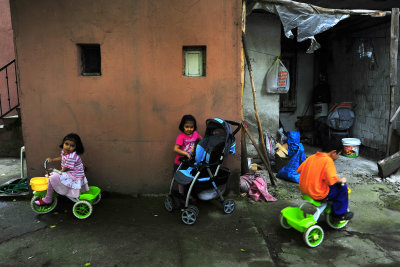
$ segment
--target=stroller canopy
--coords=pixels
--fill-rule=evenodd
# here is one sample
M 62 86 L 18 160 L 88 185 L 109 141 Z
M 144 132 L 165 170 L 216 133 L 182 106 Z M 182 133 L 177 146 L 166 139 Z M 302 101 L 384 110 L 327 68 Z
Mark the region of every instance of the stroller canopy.
M 219 118 L 214 118 L 206 120 L 206 130 L 205 134 L 204 139 L 213 139 L 212 136 L 220 136 L 219 140 L 224 140 L 225 144 L 223 151 L 224 156 L 231 154 L 235 154 L 235 146 L 236 144 L 234 136 L 239 129 L 239 128 L 234 132 L 232 132 L 232 128 L 228 122 L 230 122 Z M 216 145 L 211 142 L 202 147 L 207 151 L 210 151 L 211 146 Z

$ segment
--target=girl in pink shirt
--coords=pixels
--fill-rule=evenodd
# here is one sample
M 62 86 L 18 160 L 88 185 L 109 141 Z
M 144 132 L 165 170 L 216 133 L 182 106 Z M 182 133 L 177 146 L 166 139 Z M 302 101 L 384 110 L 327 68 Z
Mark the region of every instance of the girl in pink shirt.
M 184 115 L 181 120 L 179 127 L 179 129 L 181 132 L 176 139 L 175 145 L 174 146 L 174 150 L 177 154 L 174 161 L 174 174 L 177 169 L 181 163 L 181 160 L 185 157 L 191 159 L 194 153 L 195 147 L 198 141 L 203 138 L 198 134 L 196 122 L 195 118 L 191 115 Z M 184 194 L 184 186 L 179 183 L 179 193 Z
M 80 155 L 84 153 L 84 148 L 80 138 L 77 134 L 71 133 L 64 137 L 60 147 L 62 148 L 60 157 L 47 159 L 48 162 L 61 161 L 61 174 L 54 172 L 51 173 L 48 181 L 48 186 L 46 196 L 45 198 L 35 201 L 35 205 L 48 205 L 52 203 L 54 189 L 58 194 L 73 198 L 78 198 L 81 192 L 85 192 L 89 190 L 88 182 L 84 172 L 84 167 Z

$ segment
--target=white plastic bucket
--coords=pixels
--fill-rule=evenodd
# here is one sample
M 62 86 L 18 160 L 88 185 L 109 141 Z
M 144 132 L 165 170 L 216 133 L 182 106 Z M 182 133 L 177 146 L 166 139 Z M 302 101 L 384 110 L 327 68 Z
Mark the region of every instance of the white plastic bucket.
M 359 147 L 361 144 L 361 143 L 360 139 L 354 138 L 344 138 L 343 137 L 342 142 L 344 148 L 343 155 L 347 157 L 354 158 L 356 158 L 359 154 Z
M 316 119 L 320 117 L 323 117 L 328 115 L 328 104 L 326 103 L 321 103 L 319 102 L 314 104 L 314 119 Z

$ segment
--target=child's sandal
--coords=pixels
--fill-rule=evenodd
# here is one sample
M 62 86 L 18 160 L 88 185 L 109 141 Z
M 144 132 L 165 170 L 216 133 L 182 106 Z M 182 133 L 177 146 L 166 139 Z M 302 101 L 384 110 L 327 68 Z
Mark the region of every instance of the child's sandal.
M 51 203 L 47 203 L 42 200 L 44 199 L 38 199 L 40 200 L 36 200 L 35 203 L 36 205 L 41 206 L 45 205 L 49 205 Z

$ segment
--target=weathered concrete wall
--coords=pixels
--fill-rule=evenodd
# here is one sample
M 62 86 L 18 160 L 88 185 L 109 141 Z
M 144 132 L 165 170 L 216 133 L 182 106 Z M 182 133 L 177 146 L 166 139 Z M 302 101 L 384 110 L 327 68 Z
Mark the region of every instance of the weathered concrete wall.
M 266 74 L 268 69 L 273 63 L 276 58 L 280 53 L 281 24 L 279 18 L 275 15 L 268 13 L 253 13 L 247 16 L 246 39 L 247 51 L 250 58 L 256 92 L 257 106 L 258 112 L 260 117 L 263 130 L 276 134 L 279 124 L 279 94 L 268 94 L 265 89 L 266 83 Z M 248 122 L 250 131 L 254 138 L 258 140 L 257 122 L 255 116 L 253 102 L 253 95 L 247 65 L 245 67 L 245 84 L 243 100 L 245 120 Z M 257 153 L 248 137 L 247 140 L 247 145 L 249 156 L 257 156 Z
M 355 106 L 354 110 L 356 117 L 355 123 L 351 130 L 352 137 L 361 139 L 362 144 L 368 147 L 382 152 L 386 150 L 387 131 L 388 127 L 390 101 L 389 64 L 390 30 L 390 23 L 378 26 L 370 27 L 358 32 L 332 36 L 332 61 L 329 67 L 328 79 L 332 89 L 332 103 L 352 101 Z M 377 64 L 372 65 L 370 60 L 366 58 L 360 58 L 358 51 L 360 43 L 360 38 L 371 39 L 373 46 Z M 398 91 L 396 93 L 395 110 L 399 104 Z
M 197 118 L 200 134 L 204 134 L 206 118 L 219 117 L 232 120 L 240 120 L 240 76 L 241 0 L 214 1 L 210 0 L 192 1 L 148 1 L 120 0 L 115 1 L 39 0 L 17 0 L 11 2 L 11 10 L 22 94 L 22 121 L 29 177 L 43 174 L 42 163 L 45 158 L 60 154 L 58 146 L 64 135 L 70 132 L 77 132 L 81 137 L 87 152 L 82 156 L 88 167 L 88 183 L 99 185 L 102 189 L 124 193 L 143 193 L 166 192 L 171 179 L 174 154 L 173 147 L 182 115 L 190 113 Z M 207 77 L 191 78 L 182 76 L 182 46 L 203 45 L 207 47 Z M 79 73 L 80 61 L 77 45 L 81 44 L 99 43 L 101 47 L 102 76 L 83 77 Z M 239 156 L 234 156 L 227 162 L 232 171 L 237 173 L 240 165 Z

